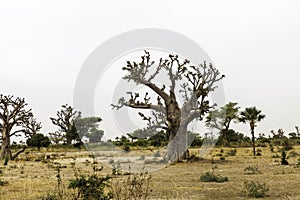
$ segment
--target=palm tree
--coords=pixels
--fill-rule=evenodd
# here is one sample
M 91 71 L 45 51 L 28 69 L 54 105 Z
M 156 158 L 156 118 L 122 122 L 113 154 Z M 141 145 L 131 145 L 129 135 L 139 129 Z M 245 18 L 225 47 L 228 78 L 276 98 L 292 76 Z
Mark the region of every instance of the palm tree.
M 245 108 L 245 110 L 240 113 L 240 116 L 239 121 L 245 123 L 249 123 L 252 137 L 252 141 L 253 151 L 254 156 L 256 155 L 255 150 L 255 143 L 254 128 L 256 127 L 256 123 L 259 122 L 266 117 L 264 114 L 261 114 L 261 110 L 259 110 L 255 107 L 248 107 L 250 108 Z

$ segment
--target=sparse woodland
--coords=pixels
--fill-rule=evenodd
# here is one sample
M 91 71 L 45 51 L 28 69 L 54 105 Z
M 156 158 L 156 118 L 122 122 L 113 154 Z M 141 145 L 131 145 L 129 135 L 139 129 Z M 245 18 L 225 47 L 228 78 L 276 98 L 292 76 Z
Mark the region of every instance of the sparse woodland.
M 264 114 L 264 109 L 251 105 L 242 109 L 238 102 L 231 102 L 219 107 L 210 100 L 209 95 L 215 91 L 218 82 L 225 78 L 211 63 L 200 63 L 194 67 L 187 59 L 182 59 L 175 55 L 155 61 L 151 59 L 150 52 L 146 51 L 140 60 L 127 62 L 122 69 L 128 73 L 123 79 L 143 86 L 150 91 L 143 94 L 124 91 L 124 97 L 120 97 L 119 102 L 112 102 L 112 109 L 123 109 L 127 107 L 135 109 L 146 125 L 137 130 L 106 141 L 101 138 L 106 134 L 101 128 L 101 116 L 83 117 L 81 113 L 68 104 L 63 104 L 48 120 L 57 128 L 49 133 L 41 133 L 42 124 L 36 117 L 24 98 L 4 94 L 0 94 L 0 132 L 1 136 L 0 199 L 42 199 L 46 200 L 79 199 L 186 199 L 235 199 L 254 198 L 277 199 L 300 199 L 300 130 L 295 123 L 295 132 L 287 133 L 281 129 L 263 133 L 256 131 L 268 116 Z M 106 147 L 116 147 L 121 149 L 124 157 L 128 156 L 126 164 L 133 164 L 133 160 L 145 164 L 165 163 L 164 167 L 154 172 L 142 171 L 135 173 L 121 170 L 122 163 L 114 159 L 113 155 L 105 155 L 109 162 L 110 168 L 88 149 L 101 144 Z M 207 133 L 191 132 L 187 127 L 193 121 L 198 121 L 207 127 L 216 129 L 219 133 L 217 137 L 212 137 Z M 211 152 L 200 158 L 201 145 L 208 140 L 216 144 Z M 232 128 L 233 123 L 240 123 L 249 128 L 249 133 L 243 133 Z M 154 79 L 160 74 L 165 74 L 167 82 L 157 84 Z M 16 143 L 12 138 L 21 137 L 23 142 Z M 151 116 L 142 112 L 150 109 Z M 179 102 L 179 95 L 183 102 Z M 135 155 L 131 159 L 129 155 Z

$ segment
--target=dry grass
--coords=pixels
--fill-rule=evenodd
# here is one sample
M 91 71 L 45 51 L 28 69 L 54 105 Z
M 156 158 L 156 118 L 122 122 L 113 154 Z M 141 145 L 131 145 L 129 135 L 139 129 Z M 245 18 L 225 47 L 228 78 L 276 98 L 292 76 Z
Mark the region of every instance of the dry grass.
M 204 160 L 190 163 L 178 163 L 169 165 L 158 171 L 151 173 L 152 177 L 150 184 L 149 199 L 245 199 L 243 191 L 243 184 L 245 180 L 261 182 L 266 183 L 270 190 L 264 199 L 300 199 L 300 167 L 296 166 L 297 160 L 299 156 L 288 159 L 290 165 L 286 166 L 280 165 L 280 158 L 271 158 L 275 153 L 270 152 L 269 148 L 261 148 L 263 156 L 253 157 L 251 148 L 238 148 L 236 156 L 227 156 L 226 153 L 232 148 L 222 148 L 224 153 L 220 153 L 221 148 L 215 148 Z M 24 199 L 36 199 L 40 196 L 56 190 L 57 185 L 56 172 L 53 163 L 58 162 L 65 166 L 61 173 L 64 184 L 67 186 L 68 180 L 75 176 L 70 163 L 74 162 L 74 157 L 76 157 L 76 167 L 83 173 L 92 173 L 91 160 L 86 151 L 75 152 L 70 151 L 66 152 L 44 152 L 40 153 L 32 152 L 28 154 L 23 154 L 18 161 L 12 161 L 6 166 L 0 165 L 3 170 L 2 179 L 8 181 L 10 184 L 0 187 L 0 200 L 13 199 L 19 200 Z M 199 177 L 207 171 L 212 171 L 212 167 L 215 173 L 229 178 L 229 182 L 219 183 L 208 183 L 199 181 Z M 256 165 L 262 173 L 249 175 L 245 173 L 244 168 Z M 48 162 L 38 161 L 32 161 L 37 158 L 46 156 L 51 154 L 53 158 L 49 159 Z M 111 169 L 104 167 L 103 174 L 111 174 Z M 191 149 L 191 154 L 198 154 L 197 149 Z M 295 147 L 293 150 L 300 154 L 300 147 Z M 225 161 L 220 161 L 220 157 L 225 157 Z

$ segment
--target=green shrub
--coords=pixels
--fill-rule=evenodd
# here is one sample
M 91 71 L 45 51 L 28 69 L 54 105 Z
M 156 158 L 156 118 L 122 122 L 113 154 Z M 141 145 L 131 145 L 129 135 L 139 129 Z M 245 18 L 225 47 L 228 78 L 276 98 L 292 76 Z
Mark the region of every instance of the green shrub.
M 246 196 L 246 197 L 255 198 L 261 198 L 265 197 L 266 194 L 265 193 L 269 191 L 269 189 L 264 182 L 264 184 L 261 184 L 257 182 L 249 181 L 245 181 L 244 184 L 244 189 Z
M 95 174 L 86 176 L 81 174 L 80 176 L 70 180 L 69 185 L 68 187 L 72 189 L 77 189 L 77 197 L 81 197 L 82 199 L 89 200 L 97 199 L 101 200 L 105 200 L 112 199 L 112 194 L 109 190 L 107 193 L 106 189 L 110 187 L 109 183 L 110 177 L 108 176 L 104 177 L 100 177 Z
M 205 182 L 217 182 L 219 183 L 228 181 L 228 178 L 227 177 L 223 177 L 218 175 L 213 174 L 215 173 L 210 172 L 206 172 L 206 173 L 200 176 L 200 181 Z
M 39 151 L 41 147 L 48 147 L 50 144 L 51 143 L 49 138 L 48 137 L 43 135 L 44 134 L 36 134 L 34 135 L 26 141 L 27 145 L 30 146 L 34 147 L 38 147 Z

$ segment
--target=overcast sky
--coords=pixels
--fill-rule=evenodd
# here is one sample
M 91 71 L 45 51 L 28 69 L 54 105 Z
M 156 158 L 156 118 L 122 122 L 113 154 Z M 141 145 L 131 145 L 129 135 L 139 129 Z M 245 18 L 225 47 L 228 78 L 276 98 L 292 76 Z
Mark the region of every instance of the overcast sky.
M 0 1 L 0 93 L 24 97 L 36 116 L 43 124 L 42 132 L 47 133 L 55 130 L 48 117 L 54 116 L 61 105 L 67 103 L 72 104 L 74 85 L 81 66 L 92 51 L 103 42 L 110 38 L 123 32 L 141 28 L 160 28 L 172 30 L 184 34 L 198 43 L 208 54 L 216 66 L 226 77 L 223 82 L 227 102 L 236 100 L 242 108 L 254 105 L 261 109 L 266 116 L 265 120 L 257 126 L 257 131 L 268 133 L 273 129 L 283 128 L 287 133 L 293 131 L 295 125 L 300 125 L 300 82 L 299 78 L 300 66 L 300 2 L 296 0 L 250 0 L 231 0 L 183 1 L 167 0 L 161 1 L 155 0 L 149 1 L 133 0 L 125 1 L 121 0 L 93 1 L 60 1 L 56 0 L 48 1 Z M 102 128 L 109 132 L 114 124 L 111 119 L 104 118 Z M 234 127 L 239 131 L 248 132 L 249 128 L 245 125 L 239 125 Z

